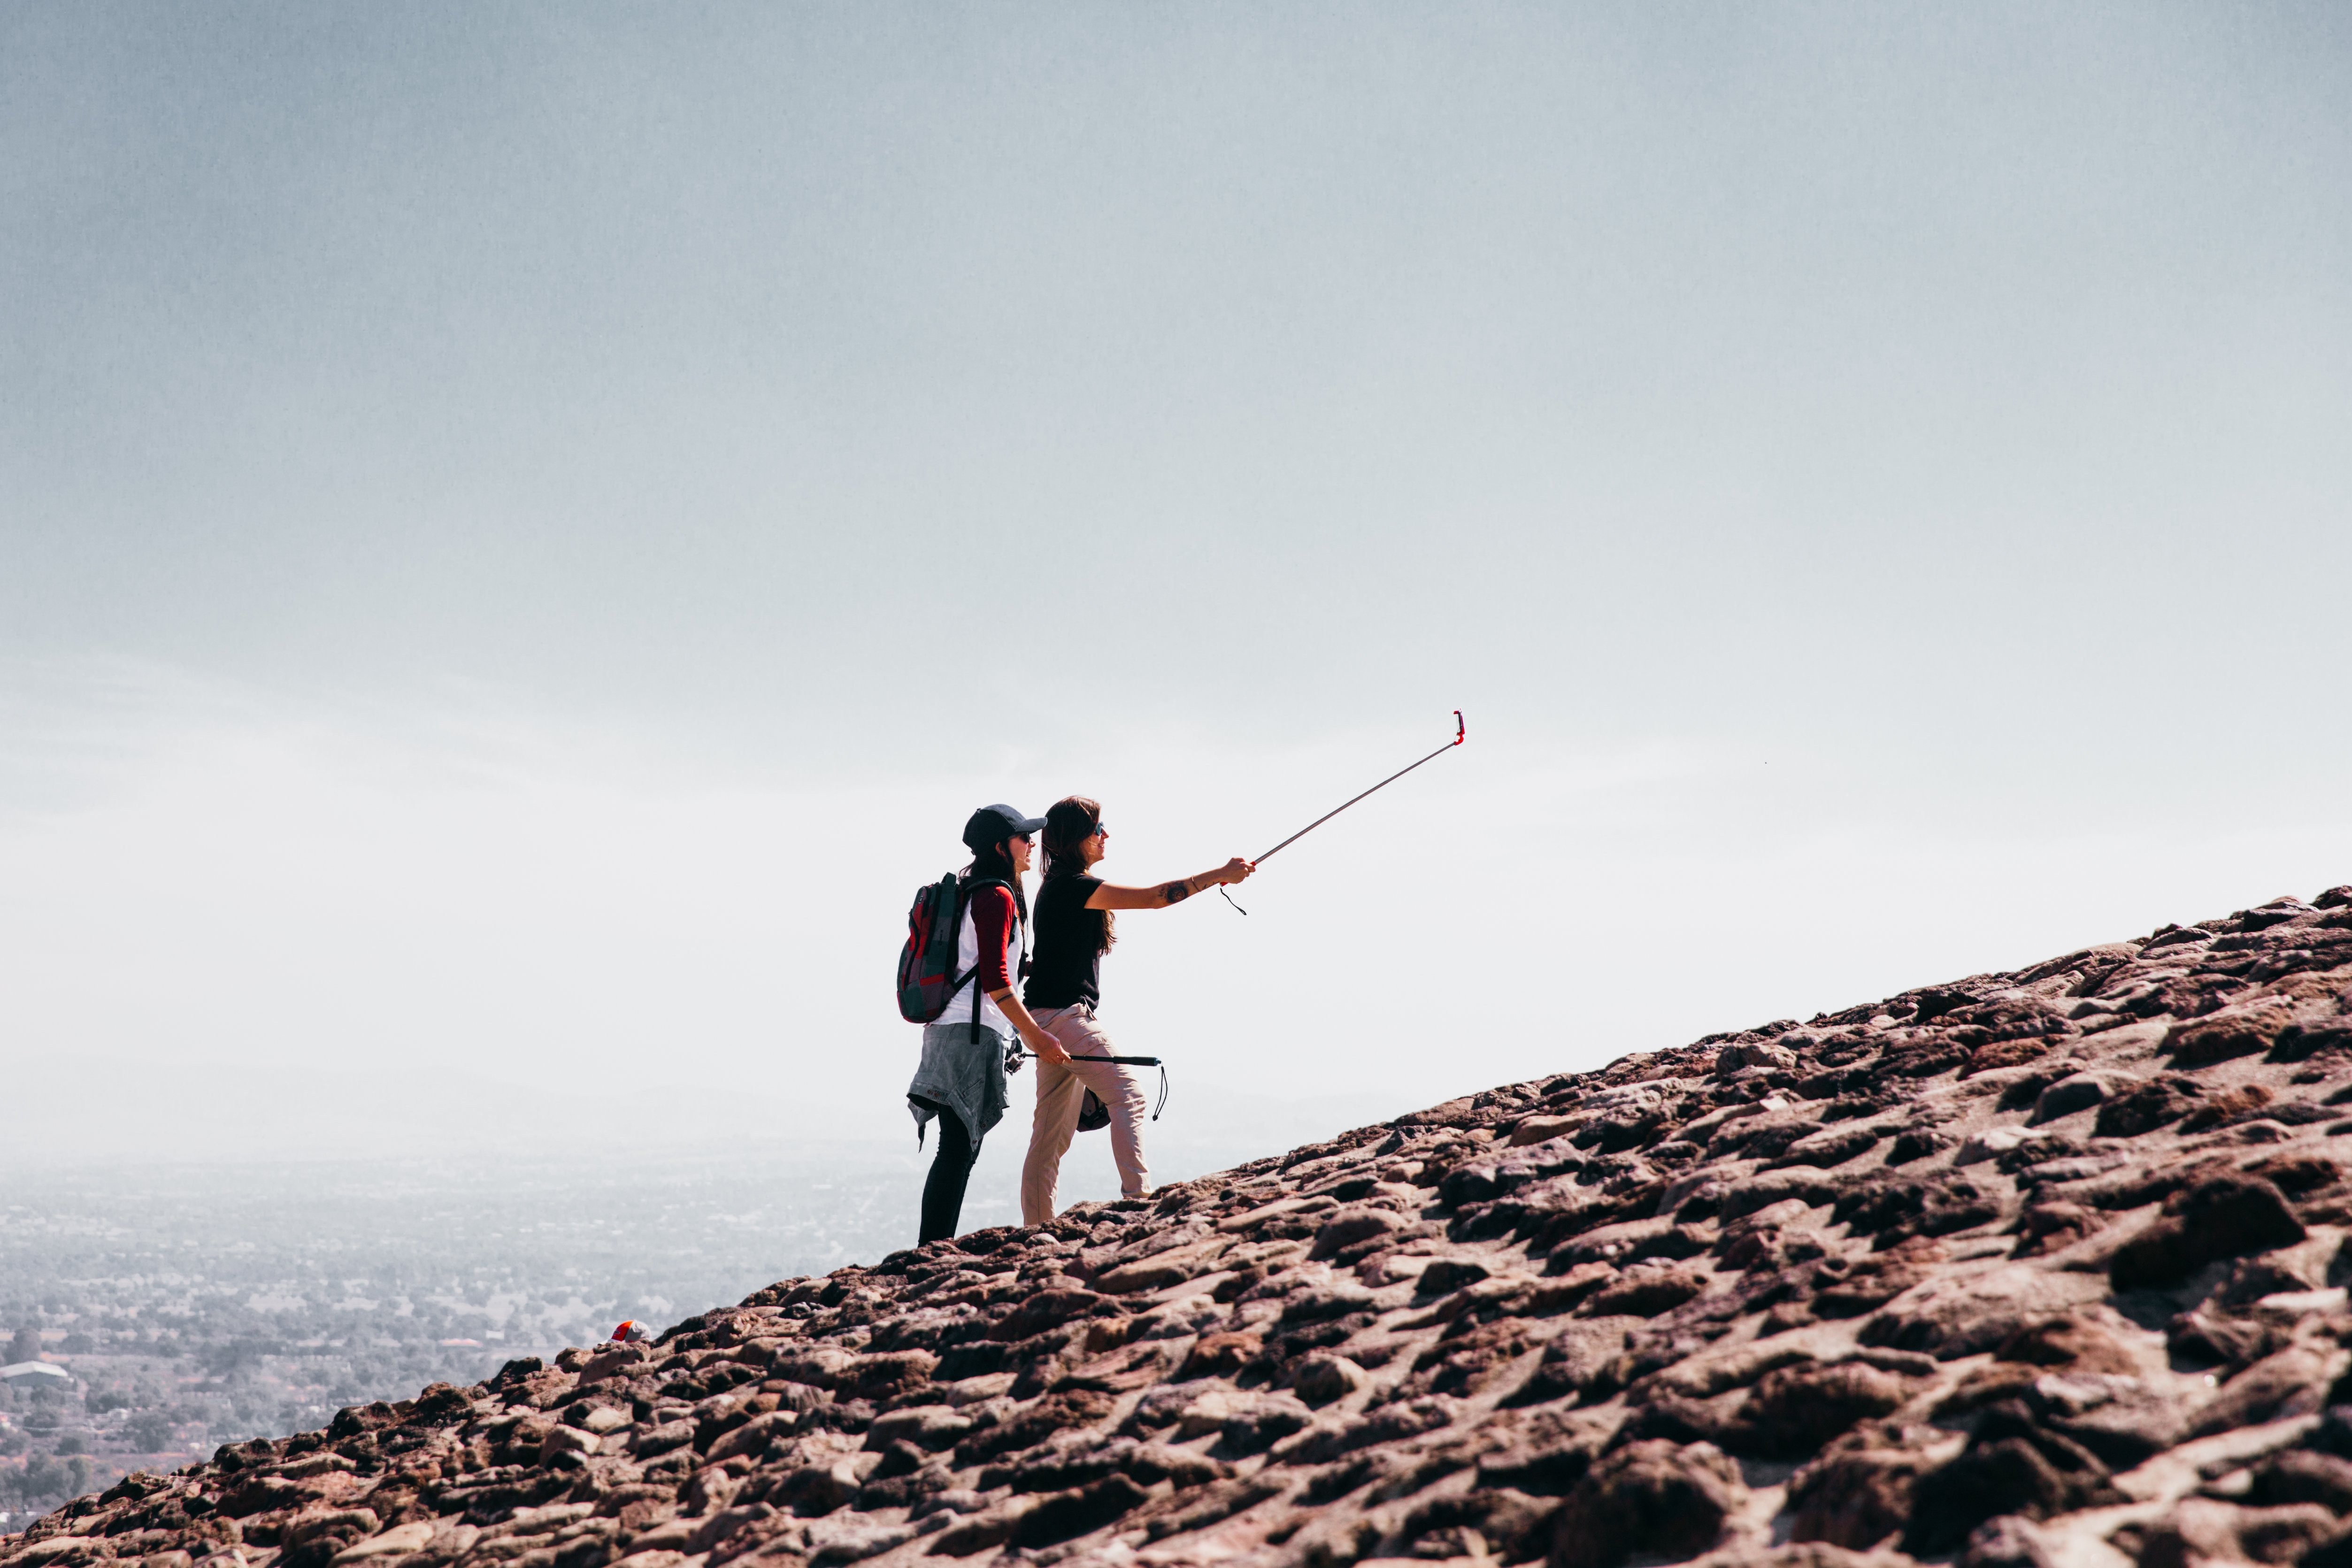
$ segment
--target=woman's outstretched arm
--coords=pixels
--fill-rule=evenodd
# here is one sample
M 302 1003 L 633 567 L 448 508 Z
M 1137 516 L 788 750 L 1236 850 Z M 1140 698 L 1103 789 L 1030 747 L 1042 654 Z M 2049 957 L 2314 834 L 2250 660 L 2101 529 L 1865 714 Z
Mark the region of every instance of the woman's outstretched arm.
M 1104 884 L 1095 889 L 1087 901 L 1087 909 L 1113 910 L 1162 909 L 1216 885 L 1240 883 L 1255 871 L 1254 864 L 1237 856 L 1217 869 L 1155 886 L 1136 887 Z

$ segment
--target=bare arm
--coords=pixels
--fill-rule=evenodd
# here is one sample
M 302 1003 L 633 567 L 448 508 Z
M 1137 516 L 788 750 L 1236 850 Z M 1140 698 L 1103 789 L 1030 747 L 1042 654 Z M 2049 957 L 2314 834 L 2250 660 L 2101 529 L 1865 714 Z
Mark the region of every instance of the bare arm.
M 1255 870 L 1253 863 L 1236 857 L 1221 868 L 1175 881 L 1150 887 L 1134 887 L 1102 884 L 1092 891 L 1086 905 L 1087 909 L 1109 910 L 1162 909 L 1216 885 L 1241 882 Z
M 1065 1064 L 1070 1059 L 1066 1051 L 1035 1020 L 1010 986 L 989 994 L 1030 1047 L 1041 1059 Z

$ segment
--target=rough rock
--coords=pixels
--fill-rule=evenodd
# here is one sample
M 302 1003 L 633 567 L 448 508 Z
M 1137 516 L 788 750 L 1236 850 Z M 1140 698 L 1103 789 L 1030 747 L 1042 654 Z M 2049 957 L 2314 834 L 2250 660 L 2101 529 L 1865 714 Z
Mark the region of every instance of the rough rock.
M 239 1444 L 173 1476 L 138 1475 L 0 1540 L 2 1568 L 769 1568 L 934 1560 L 1323 1568 L 1402 1558 L 1603 1568 L 1701 1558 L 1717 1568 L 1893 1568 L 1913 1553 L 1989 1568 L 2135 1559 L 2145 1568 L 2214 1561 L 2352 1567 L 2352 1207 L 2333 1130 L 2352 1128 L 2352 889 L 2336 889 L 1819 1015 L 1482 1092 L 1132 1200 L 1079 1206 L 1036 1228 L 999 1227 L 767 1289 L 636 1343 L 512 1363 L 488 1382 L 344 1411 L 323 1431 Z
M 1743 1489 L 1738 1469 L 1718 1450 L 1704 1443 L 1685 1445 L 1651 1439 L 1630 1446 L 1598 1463 L 1581 1479 L 1560 1509 L 1550 1557 L 1553 1568 L 1615 1568 L 1635 1554 L 1673 1560 L 1691 1557 L 1717 1544 Z
M 2014 1515 L 2005 1515 L 1987 1521 L 1971 1533 L 1958 1561 L 1958 1568 L 2057 1568 L 2051 1540 L 2029 1520 Z
M 1868 1550 L 1901 1533 L 1910 1519 L 1917 1480 L 1937 1463 L 1932 1454 L 1943 1435 L 1927 1429 L 1867 1426 L 1839 1440 L 1790 1480 L 1787 1494 L 1791 1540 L 1816 1541 L 1857 1550 Z
M 2215 1176 L 2166 1200 L 2162 1217 L 2116 1249 L 2109 1270 L 2118 1290 L 2175 1283 L 2216 1260 L 2266 1252 L 2302 1242 L 2305 1234 L 2279 1189 L 2270 1182 L 2252 1173 L 2235 1173 Z

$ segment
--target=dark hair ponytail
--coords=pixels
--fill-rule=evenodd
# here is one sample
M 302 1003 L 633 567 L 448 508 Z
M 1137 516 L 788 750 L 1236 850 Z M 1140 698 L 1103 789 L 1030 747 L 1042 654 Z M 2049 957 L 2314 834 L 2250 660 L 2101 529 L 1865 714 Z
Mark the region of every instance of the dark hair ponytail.
M 1101 824 L 1100 804 L 1089 798 L 1072 795 L 1055 803 L 1045 815 L 1042 843 L 1048 858 L 1044 877 L 1049 881 L 1082 874 L 1086 864 L 1079 847 Z M 1110 910 L 1092 910 L 1096 920 L 1096 950 L 1097 954 L 1108 952 L 1115 944 L 1115 921 Z
M 1027 924 L 1029 915 L 1025 894 L 1020 876 L 1010 857 L 1008 839 L 975 850 L 971 866 L 972 874 L 975 879 L 1002 880 L 1010 886 L 1023 923 Z

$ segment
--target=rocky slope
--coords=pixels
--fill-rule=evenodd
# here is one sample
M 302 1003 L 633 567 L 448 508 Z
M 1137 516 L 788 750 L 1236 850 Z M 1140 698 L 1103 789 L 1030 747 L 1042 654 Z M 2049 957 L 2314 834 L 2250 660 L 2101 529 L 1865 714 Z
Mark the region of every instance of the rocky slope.
M 125 1481 L 0 1544 L 0 1568 L 142 1560 L 147 1568 L 707 1568 L 884 1561 L 1341 1564 L 1376 1559 L 1832 1564 L 1958 1557 L 1973 1565 L 2352 1562 L 2352 1311 L 2346 1307 L 2352 1196 L 2334 1152 L 2352 1118 L 2352 888 L 2045 962 L 1479 1095 L 1123 1204 L 1085 1206 L 1040 1229 L 999 1228 L 771 1289 L 636 1344 L 510 1363 L 490 1383 L 343 1411 L 326 1431 L 224 1448 L 210 1465 Z

